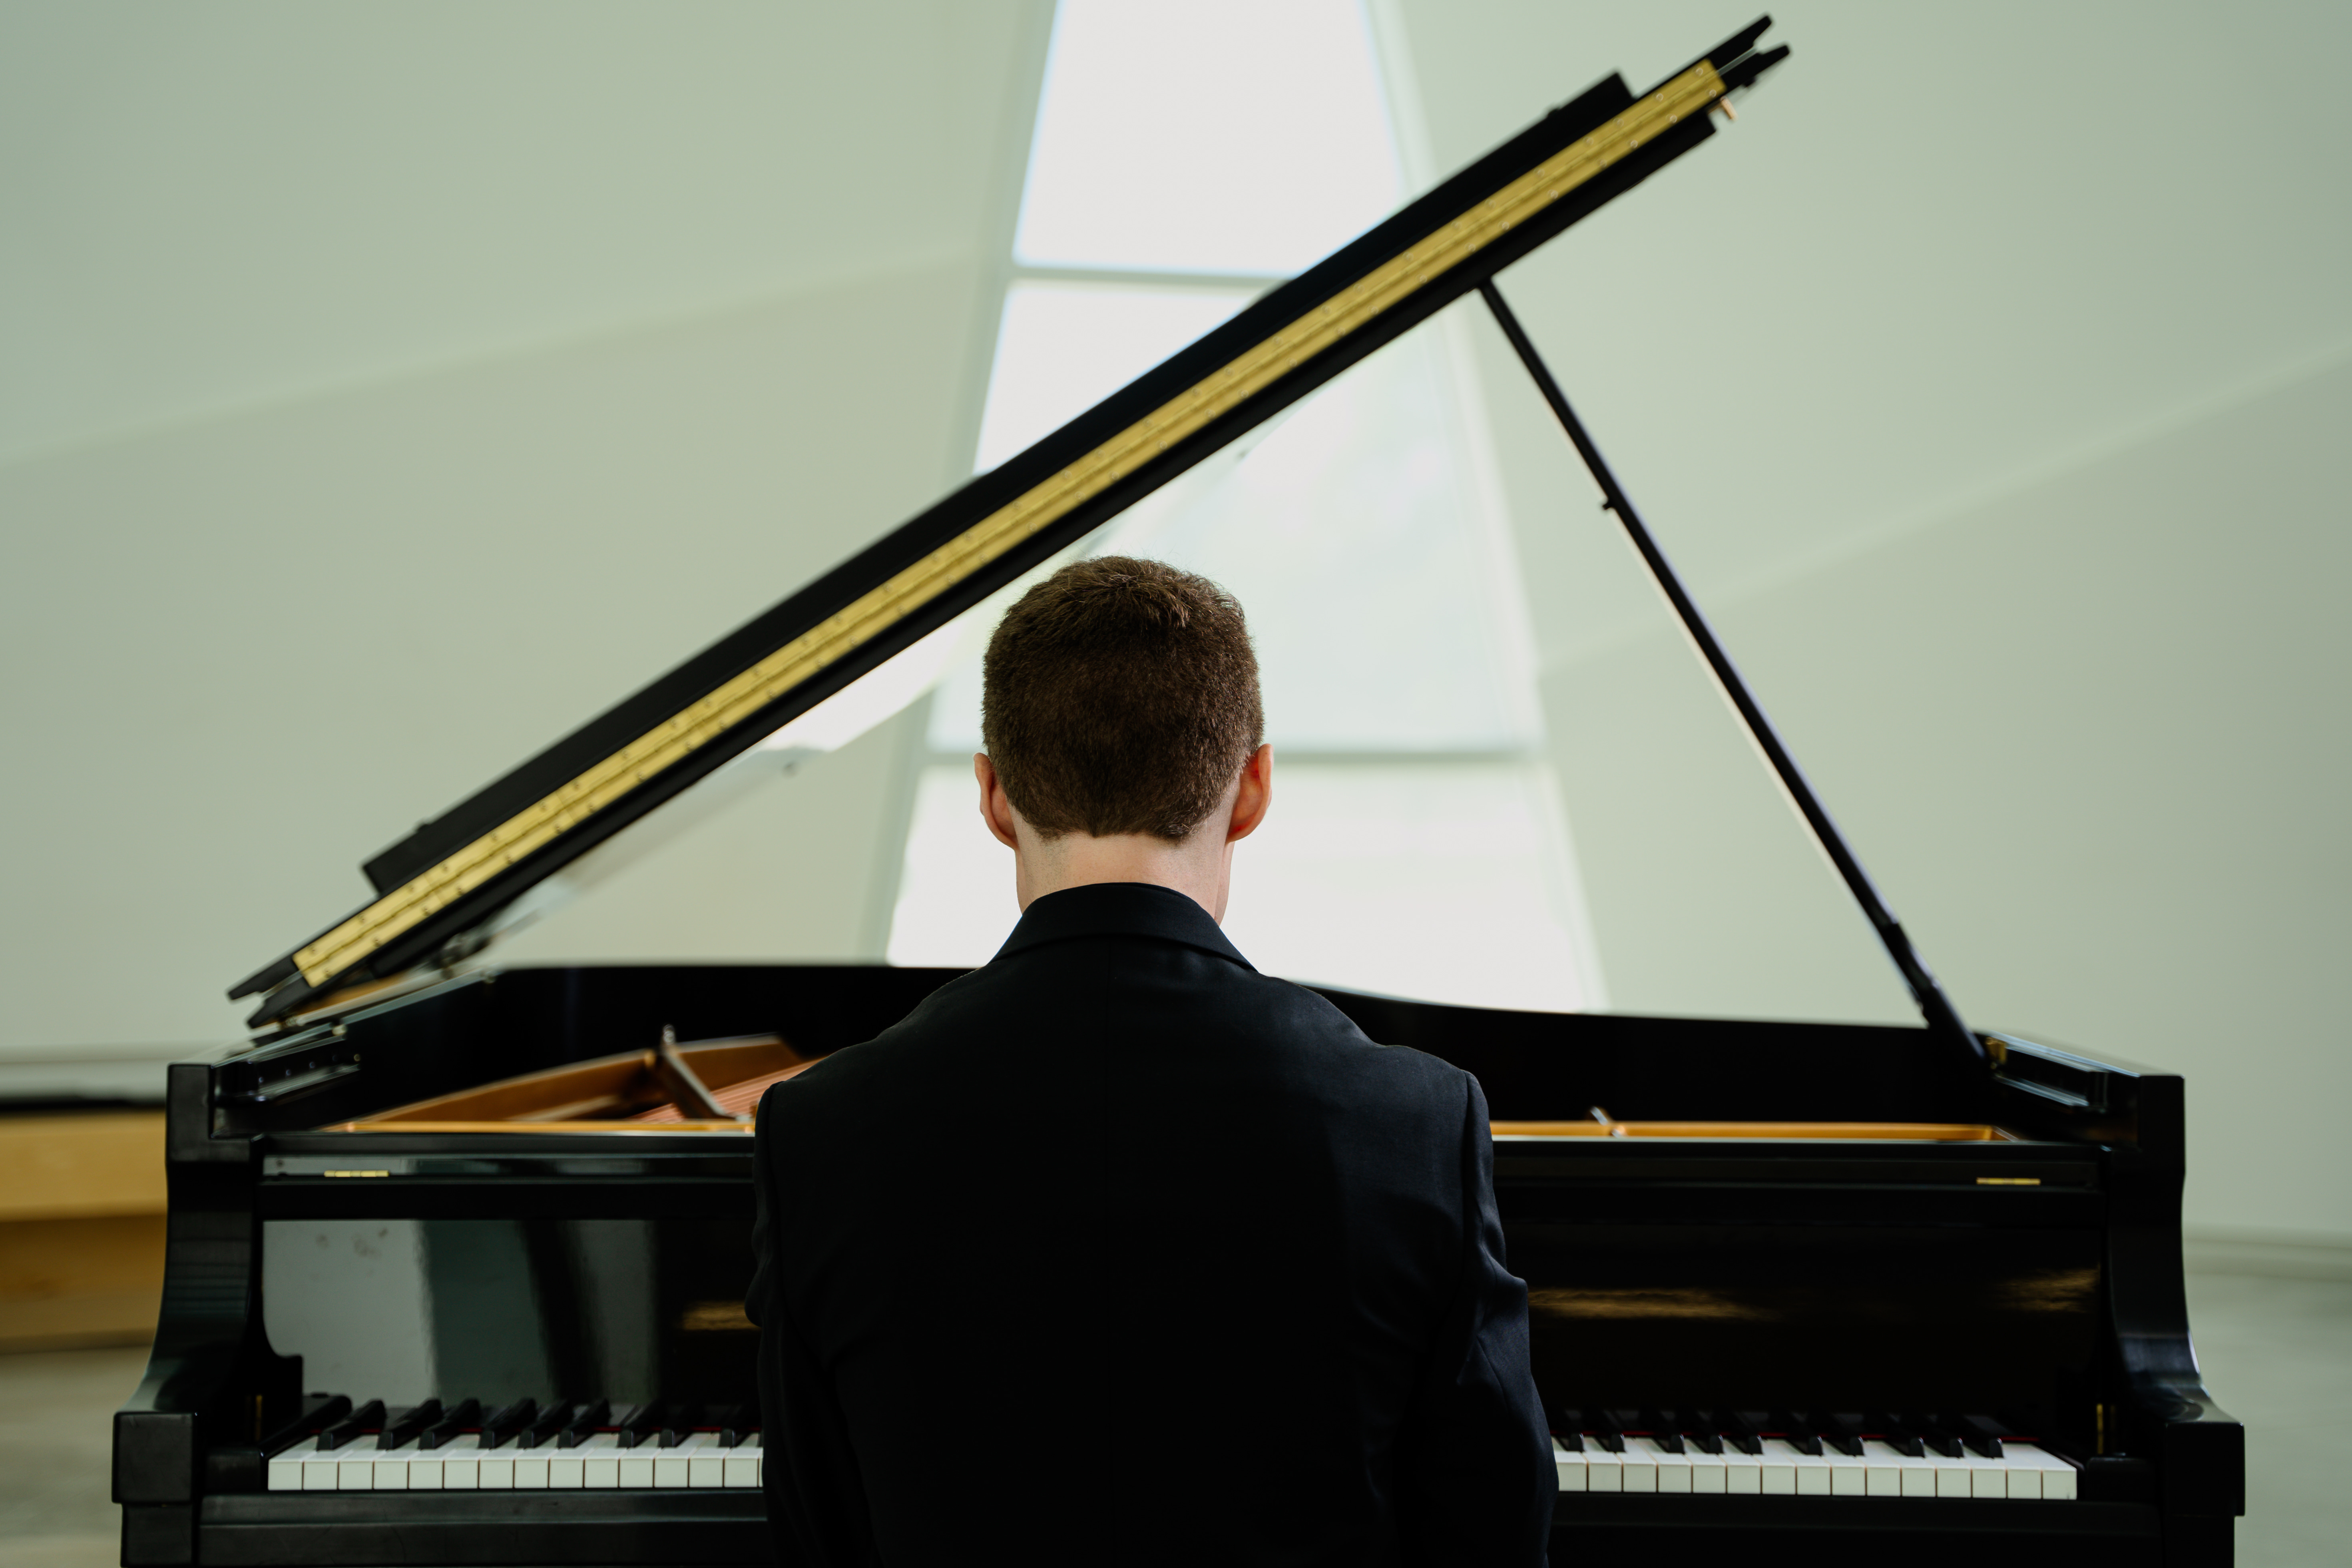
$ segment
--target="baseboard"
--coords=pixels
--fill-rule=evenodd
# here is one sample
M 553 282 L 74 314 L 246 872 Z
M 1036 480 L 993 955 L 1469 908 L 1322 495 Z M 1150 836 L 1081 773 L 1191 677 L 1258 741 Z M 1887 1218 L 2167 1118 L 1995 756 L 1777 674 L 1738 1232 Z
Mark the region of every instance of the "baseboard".
M 2352 1281 L 2352 1237 L 2265 1230 L 2250 1227 L 2203 1226 L 2189 1228 L 2184 1237 L 2184 1263 L 2189 1273 L 2221 1274 Z

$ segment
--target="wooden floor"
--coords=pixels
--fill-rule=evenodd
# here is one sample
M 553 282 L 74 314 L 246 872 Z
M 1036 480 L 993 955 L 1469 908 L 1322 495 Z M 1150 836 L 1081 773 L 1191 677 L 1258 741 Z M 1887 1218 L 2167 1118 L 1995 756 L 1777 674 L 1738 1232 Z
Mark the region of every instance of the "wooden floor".
M 143 1347 L 0 1353 L 0 1564 L 7 1568 L 110 1568 L 119 1561 L 117 1510 L 109 1499 L 111 1412 L 137 1384 L 147 1357 Z
M 2192 1314 L 2207 1378 L 2228 1409 L 2249 1422 L 2250 1517 L 2240 1524 L 2238 1563 L 2247 1568 L 2343 1568 L 2352 1534 L 2352 1430 L 2344 1414 L 2352 1408 L 2352 1282 L 2206 1274 L 2189 1278 Z M 110 1413 L 140 1376 L 145 1352 L 118 1348 L 0 1354 L 0 1568 L 110 1568 L 118 1560 L 115 1511 L 107 1496 Z

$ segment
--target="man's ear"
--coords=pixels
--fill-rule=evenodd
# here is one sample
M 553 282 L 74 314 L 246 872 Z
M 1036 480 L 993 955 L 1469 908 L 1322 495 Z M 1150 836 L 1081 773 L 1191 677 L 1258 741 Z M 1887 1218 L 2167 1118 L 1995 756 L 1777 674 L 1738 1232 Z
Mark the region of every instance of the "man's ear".
M 1229 844 L 1250 835 L 1261 825 L 1271 804 L 1272 788 L 1273 746 L 1263 742 L 1243 764 L 1225 839 Z
M 1004 846 L 1018 850 L 1019 845 L 1015 828 L 1016 816 L 990 759 L 985 753 L 976 753 L 973 758 L 975 776 L 979 785 L 981 812 L 992 833 Z

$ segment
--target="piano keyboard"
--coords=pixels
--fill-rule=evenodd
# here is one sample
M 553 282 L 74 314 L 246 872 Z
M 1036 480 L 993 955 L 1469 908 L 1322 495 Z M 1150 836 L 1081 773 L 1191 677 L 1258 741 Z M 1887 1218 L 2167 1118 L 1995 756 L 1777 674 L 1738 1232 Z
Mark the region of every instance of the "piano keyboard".
M 538 1405 L 527 1400 L 485 1415 L 472 1400 L 446 1410 L 436 1402 L 415 1407 L 363 1406 L 335 1425 L 275 1450 L 266 1463 L 269 1491 L 757 1489 L 763 1479 L 761 1432 L 725 1426 L 723 1416 L 702 1427 L 653 1405 L 609 1411 L 603 1405 Z
M 1780 1413 L 1565 1412 L 1555 1418 L 1552 1444 L 1559 1487 L 1564 1492 L 2074 1500 L 2077 1494 L 2075 1464 L 1979 1416 L 1793 1416 Z

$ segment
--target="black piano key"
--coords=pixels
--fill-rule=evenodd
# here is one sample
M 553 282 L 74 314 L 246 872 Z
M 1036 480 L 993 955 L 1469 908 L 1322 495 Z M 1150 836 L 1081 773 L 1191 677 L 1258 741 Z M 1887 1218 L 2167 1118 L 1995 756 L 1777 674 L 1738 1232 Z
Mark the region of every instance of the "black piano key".
M 1937 1418 L 1932 1413 L 1906 1414 L 1900 1418 L 1912 1434 L 1919 1439 L 1924 1448 L 1940 1457 L 1955 1458 L 1960 1458 L 1964 1447 L 1958 1436 L 1946 1431 Z
M 443 1406 L 438 1399 L 429 1399 L 407 1412 L 397 1420 L 386 1424 L 379 1433 L 377 1446 L 381 1449 L 395 1449 L 415 1439 L 443 1418 Z
M 1664 1413 L 1688 1447 L 1708 1455 L 1721 1455 L 1724 1444 L 1705 1411 L 1684 1407 Z
M 1554 1429 L 1553 1436 L 1562 1448 L 1570 1452 L 1585 1452 L 1585 1444 L 1581 1431 L 1574 1426 Z
M 2004 1456 L 2003 1438 L 2009 1436 L 2006 1428 L 1988 1416 L 1962 1413 L 1945 1416 L 1941 1420 L 1946 1430 L 1959 1437 L 1965 1447 L 1983 1458 L 1998 1459 Z
M 659 1436 L 659 1447 L 666 1449 L 678 1447 L 698 1429 L 700 1408 L 692 1405 L 674 1404 L 667 1406 Z
M 353 1407 L 347 1395 L 333 1395 L 272 1432 L 262 1440 L 261 1447 L 265 1455 L 274 1455 L 312 1435 L 335 1425 L 346 1417 Z
M 1638 1413 L 1639 1429 L 1664 1452 L 1674 1454 L 1685 1453 L 1685 1444 L 1677 1424 L 1668 1412 L 1654 1408 L 1645 1408 Z
M 1985 1460 L 1995 1460 L 2001 1456 L 2001 1424 L 1989 1415 L 1966 1415 L 1956 1412 L 1936 1417 L 1936 1423 L 1949 1436 L 1959 1438 L 1959 1446 Z
M 1819 1432 L 1823 1441 L 1839 1452 L 1853 1457 L 1861 1457 L 1864 1453 L 1863 1441 L 1863 1419 L 1858 1414 L 1832 1413 L 1817 1417 Z
M 483 1449 L 496 1449 L 510 1440 L 530 1425 L 537 1414 L 537 1401 L 525 1397 L 499 1408 L 481 1422 L 478 1446 Z
M 1622 1427 L 1613 1413 L 1601 1410 L 1584 1412 L 1584 1431 L 1604 1451 L 1622 1454 L 1625 1448 Z
M 1740 1452 L 1753 1456 L 1761 1454 L 1760 1430 L 1746 1413 L 1726 1409 L 1718 1409 L 1709 1413 L 1708 1419 L 1713 1430 L 1727 1443 Z
M 431 1451 L 450 1444 L 479 1424 L 481 1414 L 479 1401 L 467 1397 L 446 1411 L 440 1421 L 425 1431 L 417 1440 L 421 1450 Z
M 756 1405 L 747 1403 L 718 1410 L 714 1415 L 713 1423 L 719 1429 L 719 1445 L 722 1449 L 737 1447 L 758 1425 Z
M 1926 1450 L 1922 1440 L 1901 1420 L 1888 1413 L 1873 1413 L 1864 1416 L 1865 1429 L 1906 1457 L 1924 1458 Z
M 566 1449 L 576 1447 L 595 1435 L 610 1421 L 610 1406 L 608 1401 L 597 1400 L 581 1407 L 558 1438 L 558 1447 Z
M 1776 1433 L 1801 1454 L 1819 1458 L 1822 1450 L 1822 1438 L 1816 1424 L 1807 1413 L 1784 1408 L 1769 1411 L 1766 1429 Z
M 663 1405 L 657 1401 L 637 1406 L 618 1426 L 619 1447 L 628 1449 L 643 1445 L 649 1437 L 656 1437 L 661 1430 L 665 1420 Z
M 385 1407 L 382 1400 L 373 1400 L 352 1413 L 347 1419 L 321 1433 L 319 1441 L 319 1448 L 322 1451 L 338 1449 L 350 1444 L 359 1437 L 380 1429 L 386 1418 Z
M 517 1434 L 517 1447 L 523 1449 L 535 1449 L 553 1440 L 567 1427 L 572 1415 L 572 1407 L 564 1402 L 555 1402 L 542 1408 L 534 1419 Z

